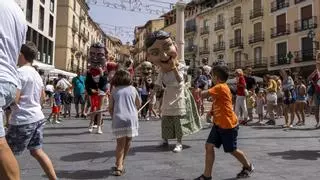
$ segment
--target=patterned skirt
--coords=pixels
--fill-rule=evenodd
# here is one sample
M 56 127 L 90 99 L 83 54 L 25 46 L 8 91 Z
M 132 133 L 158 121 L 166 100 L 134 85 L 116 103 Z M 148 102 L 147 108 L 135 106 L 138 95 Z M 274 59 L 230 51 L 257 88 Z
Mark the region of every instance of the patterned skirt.
M 201 119 L 199 114 L 197 108 L 196 104 L 191 92 L 186 87 L 185 89 L 185 93 L 186 97 L 185 97 L 187 113 L 185 115 L 177 116 L 164 116 L 163 115 L 161 124 L 162 132 L 162 138 L 165 139 L 180 139 L 184 136 L 185 136 L 198 132 L 201 128 Z

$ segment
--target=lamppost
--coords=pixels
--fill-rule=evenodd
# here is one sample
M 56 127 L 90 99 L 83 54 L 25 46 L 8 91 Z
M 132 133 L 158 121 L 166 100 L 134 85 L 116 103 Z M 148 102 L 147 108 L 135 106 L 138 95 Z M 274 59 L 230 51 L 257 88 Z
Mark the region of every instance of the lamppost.
M 185 64 L 184 57 L 184 30 L 185 22 L 184 9 L 185 11 L 186 4 L 183 0 L 179 0 L 176 4 L 176 21 L 177 27 L 176 31 L 177 33 L 176 37 L 176 41 L 178 49 L 178 58 L 179 56 L 180 63 Z

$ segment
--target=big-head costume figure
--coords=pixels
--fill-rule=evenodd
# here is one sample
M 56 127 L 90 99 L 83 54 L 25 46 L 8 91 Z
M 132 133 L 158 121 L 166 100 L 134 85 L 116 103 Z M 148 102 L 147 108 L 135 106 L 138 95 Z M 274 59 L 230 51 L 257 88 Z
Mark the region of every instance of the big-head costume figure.
M 201 127 L 200 119 L 195 102 L 191 93 L 185 84 L 184 79 L 185 65 L 179 62 L 176 43 L 171 38 L 169 33 L 162 31 L 156 31 L 150 34 L 149 34 L 145 41 L 145 46 L 147 49 L 147 57 L 150 62 L 160 67 L 160 71 L 155 84 L 160 86 L 165 85 L 164 96 L 163 94 L 162 117 L 161 125 L 162 131 L 162 139 L 161 146 L 168 146 L 168 139 L 177 139 L 177 144 L 173 151 L 179 153 L 182 149 L 182 137 L 199 131 Z
M 88 62 L 88 70 L 85 84 L 86 86 L 86 90 L 90 98 L 91 108 L 91 112 L 93 112 L 101 109 L 107 86 L 107 74 L 105 68 L 104 70 L 104 66 L 106 62 L 106 58 L 105 58 L 107 53 L 105 48 L 103 44 L 99 43 L 94 43 L 96 44 L 91 45 L 90 50 Z M 92 114 L 91 119 L 89 127 L 89 132 L 93 132 L 93 124 L 95 120 L 97 121 L 98 129 L 97 133 L 101 134 L 102 132 L 101 126 L 102 124 L 101 113 L 97 113 L 99 114 Z

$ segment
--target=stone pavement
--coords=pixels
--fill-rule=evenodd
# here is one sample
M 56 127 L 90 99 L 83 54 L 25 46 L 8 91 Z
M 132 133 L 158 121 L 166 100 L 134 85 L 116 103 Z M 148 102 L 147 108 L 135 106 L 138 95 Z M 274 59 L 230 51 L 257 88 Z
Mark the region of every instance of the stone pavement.
M 198 176 L 203 172 L 204 164 L 204 145 L 207 137 L 210 131 L 208 127 L 193 135 L 187 137 L 183 140 L 184 150 L 177 154 L 170 151 L 174 145 L 175 141 L 171 141 L 172 145 L 170 149 L 160 149 L 156 147 L 160 139 L 160 121 L 140 121 L 140 135 L 133 140 L 132 147 L 129 155 L 126 160 L 126 174 L 122 177 L 112 177 L 110 169 L 114 164 L 115 160 L 114 156 L 115 142 L 112 137 L 110 125 L 112 121 L 105 121 L 104 130 L 104 134 L 100 135 L 96 134 L 89 134 L 87 130 L 88 120 L 71 118 L 71 120 L 64 120 L 62 124 L 56 125 L 48 124 L 45 129 L 44 148 L 47 153 L 53 162 L 59 179 L 81 180 L 94 179 L 155 180 L 190 180 Z M 241 127 L 239 133 L 239 148 L 246 152 L 248 157 L 253 160 L 256 170 L 254 174 L 250 179 L 261 180 L 279 180 L 283 179 L 292 180 L 318 180 L 320 176 L 320 130 L 313 130 L 314 120 L 313 116 L 307 119 L 307 126 L 302 128 L 295 128 L 291 130 L 284 130 L 277 126 L 273 127 L 269 126 L 253 126 Z M 213 176 L 215 180 L 232 180 L 241 169 L 240 164 L 230 155 L 225 153 L 221 149 L 216 151 L 216 162 L 214 166 Z M 35 160 L 26 152 L 18 158 L 22 175 L 22 180 L 38 180 L 46 178 L 41 168 Z M 283 119 L 277 122 L 283 125 Z

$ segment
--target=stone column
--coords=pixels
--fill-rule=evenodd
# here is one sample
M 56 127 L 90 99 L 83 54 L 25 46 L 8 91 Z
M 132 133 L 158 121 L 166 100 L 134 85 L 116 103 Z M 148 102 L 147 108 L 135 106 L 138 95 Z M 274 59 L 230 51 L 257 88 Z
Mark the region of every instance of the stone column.
M 181 63 L 185 64 L 184 57 L 184 28 L 185 24 L 184 9 L 185 11 L 186 3 L 182 1 L 184 0 L 179 0 L 176 4 L 176 23 L 177 27 L 176 32 L 176 41 L 178 49 L 178 57 Z

